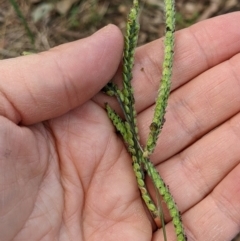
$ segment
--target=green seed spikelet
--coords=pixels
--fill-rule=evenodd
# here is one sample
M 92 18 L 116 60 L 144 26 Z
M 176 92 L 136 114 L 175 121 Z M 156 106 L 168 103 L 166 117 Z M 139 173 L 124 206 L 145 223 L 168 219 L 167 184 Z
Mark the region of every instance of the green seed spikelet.
M 133 2 L 133 6 L 130 11 L 127 22 L 125 38 L 124 39 L 123 66 L 123 87 L 122 94 L 124 95 L 123 104 L 125 115 L 126 120 L 130 123 L 133 132 L 137 131 L 137 128 L 135 128 L 136 124 L 136 113 L 134 105 L 135 102 L 133 93 L 133 89 L 131 84 L 132 76 L 132 70 L 134 62 L 134 56 L 135 50 L 137 43 L 138 38 L 139 26 L 138 19 L 139 5 L 138 1 L 134 0 Z M 135 133 L 136 137 L 139 133 Z
M 119 131 L 123 138 L 126 143 L 127 139 L 127 131 L 124 123 L 118 114 L 107 104 L 105 104 L 105 108 L 106 108 L 109 119 L 110 119 L 117 130 Z
M 171 81 L 172 71 L 173 60 L 174 44 L 175 19 L 174 0 L 165 0 L 165 10 L 166 32 L 164 42 L 164 59 L 162 67 L 162 77 L 160 87 L 158 93 L 154 114 L 152 122 L 150 126 L 150 132 L 147 141 L 146 147 L 144 151 L 144 156 L 147 157 L 153 152 L 157 142 L 158 137 L 165 121 L 164 116 L 166 112 L 167 102 L 169 97 Z
M 159 216 L 158 215 L 158 211 L 152 199 L 147 190 L 146 185 L 144 179 L 145 178 L 144 173 L 141 167 L 141 163 L 139 161 L 142 154 L 139 150 L 134 147 L 135 143 L 132 131 L 130 126 L 127 122 L 123 122 L 119 115 L 107 104 L 105 104 L 105 108 L 106 108 L 109 119 L 111 120 L 116 129 L 120 133 L 124 140 L 127 145 L 128 149 L 131 154 L 133 162 L 133 168 L 137 181 L 138 187 L 141 193 L 143 199 L 154 219 Z
M 159 174 L 156 169 L 150 161 L 145 160 L 144 162 L 146 170 L 148 175 L 163 198 L 163 199 L 167 206 L 171 217 L 172 217 L 173 223 L 177 237 L 177 241 L 185 241 L 186 239 L 185 233 L 183 227 L 180 213 L 170 192 L 169 189 Z
M 123 57 L 123 88 L 119 89 L 117 85 L 113 83 L 110 83 L 105 86 L 104 90 L 106 94 L 116 97 L 124 114 L 125 120 L 122 120 L 118 114 L 106 103 L 106 108 L 108 115 L 116 129 L 121 135 L 125 143 L 132 158 L 133 169 L 142 198 L 144 201 L 153 218 L 162 222 L 162 226 L 164 235 L 164 240 L 167 241 L 164 222 L 164 217 L 161 206 L 159 195 L 161 195 L 168 208 L 175 230 L 177 241 L 186 241 L 186 238 L 183 227 L 180 213 L 170 192 L 167 186 L 152 163 L 149 159 L 149 155 L 153 152 L 156 146 L 157 140 L 165 121 L 164 117 L 170 92 L 170 88 L 172 72 L 173 58 L 175 21 L 174 0 L 165 0 L 165 10 L 166 32 L 164 42 L 164 60 L 162 66 L 162 76 L 155 108 L 154 115 L 150 128 L 150 132 L 147 141 L 146 147 L 143 149 L 141 145 L 137 126 L 135 104 L 132 85 L 131 86 L 132 74 L 132 70 L 134 62 L 134 54 L 137 42 L 139 28 L 138 19 L 139 5 L 137 0 L 133 0 L 133 6 L 130 11 L 128 18 L 126 29 L 125 42 Z M 146 186 L 145 179 L 145 174 L 149 176 L 156 190 L 157 198 L 158 202 L 156 206 L 151 197 Z
M 158 211 L 155 204 L 154 203 L 152 199 L 147 190 L 144 179 L 144 174 L 142 169 L 137 160 L 136 161 L 134 157 L 133 159 L 133 170 L 134 170 L 138 185 L 140 191 L 143 199 L 145 203 L 152 215 L 154 219 L 157 217 L 158 217 Z

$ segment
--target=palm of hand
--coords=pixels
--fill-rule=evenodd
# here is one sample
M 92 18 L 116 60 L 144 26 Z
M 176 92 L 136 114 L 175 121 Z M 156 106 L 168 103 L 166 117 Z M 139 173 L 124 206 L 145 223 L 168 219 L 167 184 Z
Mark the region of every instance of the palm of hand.
M 4 117 L 1 118 L 1 136 L 2 170 L 1 203 L 0 216 L 4 225 L 0 226 L 1 234 L 4 240 L 123 240 L 151 240 L 152 229 L 142 204 L 131 167 L 131 161 L 121 141 L 116 135 L 112 126 L 100 104 L 102 101 L 102 95 L 95 97 L 95 101 L 89 101 L 61 116 L 45 122 L 26 127 L 20 127 Z M 220 56 L 218 60 L 208 58 L 208 67 L 203 60 L 193 71 L 186 71 L 177 82 L 173 83 L 173 91 L 169 104 L 166 126 L 152 160 L 158 167 L 163 177 L 169 185 L 179 207 L 182 211 L 184 223 L 190 240 L 228 240 L 231 235 L 237 232 L 239 220 L 239 187 L 232 185 L 240 179 L 239 158 L 240 154 L 235 143 L 239 140 L 236 134 L 239 130 L 239 121 L 238 108 L 235 104 L 225 105 L 233 98 L 238 99 L 236 82 L 232 82 L 232 86 L 221 78 L 217 80 L 213 78 L 219 72 L 226 77 L 229 73 L 219 63 L 238 50 L 235 49 Z M 143 82 L 141 88 L 136 85 L 137 107 L 139 114 L 139 124 L 143 141 L 146 137 L 152 113 L 151 106 L 154 100 L 151 93 L 156 89 L 159 74 L 156 67 L 151 73 L 157 73 L 151 77 L 152 87 Z M 159 43 L 154 43 L 138 51 L 136 69 L 144 65 L 144 71 L 135 74 L 137 80 L 150 80 L 149 72 L 153 62 L 141 60 L 141 53 L 149 49 L 149 53 L 155 51 Z M 170 240 L 175 240 L 171 225 L 167 225 Z M 153 240 L 162 240 L 161 230 L 153 236 Z M 183 67 L 179 60 L 176 64 L 177 72 L 182 72 Z M 206 71 L 215 65 L 219 65 L 207 71 Z M 195 62 L 188 59 L 188 63 Z
M 143 221 L 144 210 L 136 187 L 134 177 L 131 173 L 131 162 L 123 145 L 113 134 L 113 129 L 104 110 L 91 101 L 59 118 L 54 119 L 43 124 L 38 124 L 29 128 L 14 126 L 10 123 L 8 133 L 14 129 L 15 134 L 9 137 L 7 143 L 13 143 L 14 148 L 8 149 L 6 144 L 1 147 L 6 150 L 6 158 L 10 171 L 17 173 L 17 180 L 11 188 L 13 195 L 7 207 L 11 212 L 4 210 L 9 220 L 16 220 L 9 227 L 16 240 L 21 239 L 42 240 L 40 239 L 54 240 L 57 236 L 61 240 L 112 240 L 119 232 L 124 238 L 124 229 L 129 236 L 128 223 L 135 223 L 136 228 L 130 231 L 134 237 L 141 236 L 138 229 L 139 225 L 143 227 L 149 226 L 147 219 Z M 1 125 L 7 128 L 9 121 L 3 120 Z M 10 230 L 6 229 L 1 233 L 6 236 L 10 234 Z M 18 215 L 16 210 L 21 210 L 21 216 Z M 8 176 L 4 173 L 6 185 Z

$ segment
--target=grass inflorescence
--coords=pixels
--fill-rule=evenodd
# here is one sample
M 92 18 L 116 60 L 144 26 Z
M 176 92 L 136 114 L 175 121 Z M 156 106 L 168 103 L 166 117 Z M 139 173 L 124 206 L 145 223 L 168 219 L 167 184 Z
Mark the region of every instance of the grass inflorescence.
M 149 176 L 156 189 L 158 200 L 160 195 L 166 204 L 172 219 L 175 229 L 176 236 L 178 241 L 182 241 L 186 240 L 180 213 L 168 188 L 149 158 L 154 151 L 157 141 L 165 120 L 165 114 L 170 91 L 172 71 L 173 62 L 174 44 L 175 18 L 174 0 L 165 0 L 165 12 L 166 32 L 164 42 L 164 57 L 162 69 L 162 75 L 154 112 L 153 120 L 150 126 L 150 131 L 145 148 L 142 147 L 138 133 L 137 122 L 137 113 L 135 109 L 135 103 L 132 85 L 131 86 L 132 75 L 132 71 L 134 63 L 134 54 L 137 43 L 139 28 L 138 18 L 139 10 L 139 4 L 138 0 L 133 0 L 133 5 L 128 16 L 126 29 L 125 42 L 123 56 L 123 86 L 121 90 L 116 84 L 111 82 L 103 89 L 108 95 L 116 97 L 124 114 L 125 121 L 106 103 L 106 108 L 108 115 L 116 129 L 118 130 L 127 146 L 128 150 L 131 155 L 133 163 L 133 170 L 135 174 L 138 186 L 144 201 L 152 216 L 157 222 L 161 221 L 164 233 L 164 239 L 167 239 L 165 231 L 164 221 L 164 217 L 161 206 L 161 200 L 156 205 L 148 191 L 145 181 L 145 173 Z

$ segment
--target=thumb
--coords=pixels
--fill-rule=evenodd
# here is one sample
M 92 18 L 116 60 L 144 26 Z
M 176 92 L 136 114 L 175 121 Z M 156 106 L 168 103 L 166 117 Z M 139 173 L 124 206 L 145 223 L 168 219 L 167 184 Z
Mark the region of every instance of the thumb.
M 33 55 L 6 60 L 1 60 L 0 71 L 1 75 L 0 82 L 0 115 L 4 116 L 16 123 L 31 124 L 59 116 L 76 107 L 88 100 L 100 90 L 114 75 L 118 67 L 122 55 L 123 39 L 120 31 L 115 25 L 109 25 L 91 36 L 87 38 L 53 48 L 49 51 Z

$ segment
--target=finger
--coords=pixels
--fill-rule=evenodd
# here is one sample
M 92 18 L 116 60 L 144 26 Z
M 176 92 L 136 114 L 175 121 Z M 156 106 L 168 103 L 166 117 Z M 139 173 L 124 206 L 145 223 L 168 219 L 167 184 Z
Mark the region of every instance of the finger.
M 226 177 L 204 200 L 190 210 L 183 216 L 183 220 L 186 222 L 190 240 L 207 240 L 212 241 L 216 240 L 221 241 L 230 241 L 238 234 L 240 225 L 240 186 L 238 185 L 240 181 L 240 165 L 239 165 L 230 173 Z
M 232 57 L 240 51 L 240 33 L 238 23 L 240 20 L 240 14 L 239 12 L 210 19 L 196 24 L 186 29 L 176 32 L 175 51 L 173 67 L 172 91 L 208 69 Z M 141 111 L 154 103 L 156 98 L 161 76 L 163 56 L 163 43 L 162 38 L 149 44 L 139 48 L 136 53 L 135 65 L 133 75 L 133 83 L 136 100 L 136 106 L 138 111 Z
M 239 232 L 240 222 L 240 186 L 238 185 L 240 181 L 240 165 L 237 165 L 213 190 L 210 194 L 195 206 L 182 215 L 184 225 L 188 240 L 194 240 L 198 241 L 202 240 L 215 241 L 215 240 L 222 241 L 229 241 L 233 239 Z M 172 223 L 169 223 L 166 227 L 169 240 L 174 240 L 175 236 Z M 161 230 L 155 234 L 153 240 L 163 240 L 162 232 Z
M 240 51 L 240 33 L 238 23 L 240 20 L 240 13 L 232 13 L 230 14 L 221 16 L 198 23 L 186 29 L 176 32 L 176 38 L 172 84 L 172 90 L 176 89 L 180 86 L 185 84 L 193 78 L 210 68 L 232 57 Z M 139 113 L 144 110 L 155 102 L 160 81 L 162 68 L 163 54 L 163 40 L 160 39 L 138 48 L 135 55 L 135 63 L 133 71 L 133 80 L 132 80 L 134 91 L 136 108 Z M 106 102 L 111 102 L 111 99 L 101 94 L 94 98 L 96 102 L 102 105 Z M 122 80 L 121 69 L 119 69 L 117 74 L 114 79 L 120 85 Z M 118 106 L 115 101 L 112 105 L 116 110 Z
M 240 189 L 238 184 L 240 180 L 240 152 L 239 147 L 240 141 L 239 137 L 240 133 L 240 114 L 236 115 L 229 122 L 224 124 L 175 157 L 164 163 L 159 166 L 159 170 L 165 181 L 169 187 L 182 214 L 184 224 L 186 229 L 187 235 L 191 240 L 230 240 L 239 232 L 240 220 L 239 206 L 240 200 Z M 173 227 L 168 224 L 167 230 L 173 235 Z M 168 216 L 166 220 L 171 220 Z M 160 238 L 159 234 L 155 235 Z
M 85 102 L 100 90 L 112 77 L 115 73 L 121 59 L 123 43 L 121 33 L 115 26 L 110 25 L 88 38 L 71 43 L 62 45 L 44 53 L 22 57 L 1 62 L 0 70 L 1 74 L 0 87 L 1 94 L 0 97 L 0 114 L 8 118 L 16 123 L 31 124 L 58 116 L 79 105 Z
M 240 141 L 239 137 L 240 133 L 240 114 L 238 114 L 225 123 L 220 126 L 213 131 L 206 135 L 189 147 L 167 161 L 157 166 L 158 171 L 169 187 L 174 198 L 181 213 L 185 212 L 197 204 L 213 190 L 234 168 L 240 164 L 240 148 L 239 150 Z M 151 187 L 150 192 L 154 194 L 154 189 Z M 165 215 L 166 220 L 170 220 L 169 216 Z
M 170 189 L 181 211 L 183 212 L 193 206 L 201 200 L 214 189 L 215 186 L 233 169 L 240 163 L 240 148 L 239 150 L 240 140 L 239 138 L 240 134 L 240 113 L 222 125 L 206 135 L 189 147 L 167 161 L 158 166 L 159 171 L 163 178 L 170 187 Z
M 172 93 L 169 100 L 169 104 L 167 108 L 166 121 L 154 153 L 152 157 L 153 162 L 158 163 L 176 154 L 211 130 L 225 121 L 240 111 L 240 84 L 239 86 L 240 78 L 240 53 L 234 57 L 216 66 L 197 77 Z M 147 137 L 149 131 L 149 127 L 153 113 L 153 106 L 139 115 L 139 127 L 143 142 Z

